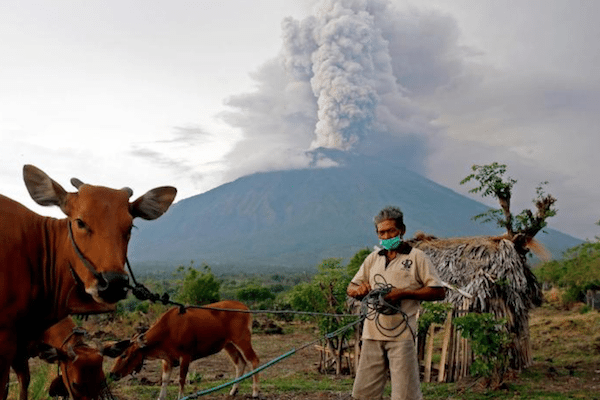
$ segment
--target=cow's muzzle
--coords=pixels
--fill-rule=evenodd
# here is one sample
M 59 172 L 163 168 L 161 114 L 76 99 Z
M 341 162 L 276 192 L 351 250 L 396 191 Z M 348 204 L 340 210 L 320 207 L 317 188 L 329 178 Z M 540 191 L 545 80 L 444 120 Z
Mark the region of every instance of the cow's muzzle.
M 127 274 L 112 272 L 107 272 L 99 274 L 97 286 L 98 296 L 108 303 L 115 303 L 120 300 L 126 298 L 129 287 L 129 279 Z
M 109 379 L 112 381 L 117 381 L 121 379 L 122 378 L 121 375 L 113 372 L 110 372 L 109 375 Z

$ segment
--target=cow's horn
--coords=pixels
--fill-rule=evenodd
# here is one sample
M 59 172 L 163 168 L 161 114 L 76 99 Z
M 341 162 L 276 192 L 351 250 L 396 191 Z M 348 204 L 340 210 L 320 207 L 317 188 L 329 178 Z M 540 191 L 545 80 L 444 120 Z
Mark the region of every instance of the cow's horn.
M 128 192 L 128 196 L 131 197 L 133 196 L 133 190 L 131 188 L 127 187 L 123 187 L 121 190 L 126 192 L 127 194 Z
M 73 186 L 78 189 L 84 184 L 83 182 L 76 178 L 72 178 L 71 181 L 70 181 Z

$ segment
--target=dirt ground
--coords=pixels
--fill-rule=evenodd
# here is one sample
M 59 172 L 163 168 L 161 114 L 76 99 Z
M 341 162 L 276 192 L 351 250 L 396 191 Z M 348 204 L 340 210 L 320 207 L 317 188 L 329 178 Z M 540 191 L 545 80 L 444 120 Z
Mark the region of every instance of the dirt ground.
M 252 342 L 254 349 L 260 359 L 261 365 L 293 350 L 298 351 L 259 373 L 259 378 L 262 382 L 260 398 L 264 400 L 330 400 L 350 399 L 350 391 L 338 392 L 322 391 L 318 393 L 297 391 L 273 394 L 268 392 L 278 392 L 276 387 L 265 388 L 263 381 L 276 378 L 281 379 L 300 373 L 317 374 L 319 362 L 319 354 L 312 343 L 321 337 L 313 326 L 297 322 L 288 324 L 282 322 L 276 324 L 284 327 L 284 334 L 262 334 L 260 328 L 254 331 Z M 157 398 L 161 383 L 161 360 L 147 360 L 140 372 L 109 384 L 111 392 L 118 400 L 144 400 Z M 198 391 L 208 389 L 235 378 L 234 367 L 224 351 L 191 363 L 184 395 L 192 395 Z M 117 321 L 107 322 L 100 318 L 92 317 L 82 323 L 88 332 L 93 333 L 91 341 L 107 343 L 120 339 L 128 339 L 135 331 L 139 323 L 133 325 L 126 321 Z M 174 368 L 167 398 L 176 398 L 179 375 L 179 368 Z M 218 391 L 198 398 L 203 399 L 233 399 L 229 394 L 230 387 Z M 12 371 L 8 400 L 16 400 L 18 396 L 16 377 Z M 251 389 L 249 384 L 240 387 L 236 399 L 251 399 Z M 44 363 L 37 358 L 30 359 L 30 367 L 33 375 Z M 45 368 L 48 382 L 57 375 L 56 367 Z M 107 374 L 115 361 L 105 356 L 105 370 Z M 334 379 L 347 380 L 351 386 L 352 377 L 345 375 Z M 139 391 L 140 386 L 146 389 L 143 393 Z
M 539 309 L 532 314 L 531 323 L 532 344 L 534 355 L 534 365 L 523 374 L 514 376 L 510 383 L 536 388 L 543 386 L 550 390 L 570 396 L 583 388 L 590 393 L 600 393 L 600 318 L 597 313 L 583 315 L 573 312 Z M 320 359 L 313 343 L 321 337 L 313 325 L 299 322 L 290 323 L 276 322 L 283 327 L 284 334 L 267 334 L 260 329 L 254 330 L 253 345 L 262 365 L 294 349 L 298 351 L 260 373 L 261 385 L 261 398 L 265 400 L 349 400 L 353 378 L 349 375 L 336 376 L 330 375 L 320 375 L 317 371 Z M 109 384 L 113 395 L 120 400 L 147 400 L 156 398 L 160 389 L 161 365 L 160 360 L 148 360 L 140 373 Z M 234 369 L 227 356 L 224 352 L 192 362 L 184 395 L 190 395 L 234 378 Z M 101 317 L 83 322 L 84 327 L 93 334 L 92 340 L 100 342 L 130 338 L 139 323 L 126 320 L 104 321 Z M 231 399 L 228 388 L 197 398 L 202 399 Z M 179 372 L 177 367 L 173 373 L 168 398 L 176 398 Z M 243 384 L 235 399 L 251 399 L 249 380 Z M 15 377 L 12 373 L 9 400 L 18 399 Z M 325 381 L 324 388 L 294 386 L 298 381 L 319 384 Z M 30 361 L 33 376 L 43 363 L 36 358 Z M 47 383 L 56 376 L 56 367 L 47 368 Z M 105 358 L 105 370 L 109 371 L 114 361 Z M 151 322 L 155 316 L 146 316 L 146 323 Z M 581 397 L 576 395 L 568 398 L 600 398 L 596 397 Z M 431 395 L 427 398 L 448 398 Z M 327 390 L 331 387 L 339 388 L 335 390 Z
M 325 391 L 317 393 L 303 392 L 281 393 L 273 394 L 267 392 L 277 388 L 264 388 L 264 381 L 278 378 L 284 380 L 287 376 L 291 377 L 299 373 L 312 374 L 317 372 L 320 358 L 319 354 L 312 343 L 320 337 L 317 330 L 313 326 L 295 322 L 293 325 L 282 324 L 289 333 L 281 334 L 266 334 L 257 329 L 253 335 L 253 345 L 262 365 L 293 350 L 298 349 L 295 353 L 283 359 L 272 366 L 260 372 L 259 378 L 263 383 L 260 398 L 266 400 L 331 400 L 350 399 L 350 391 L 338 392 Z M 234 368 L 225 352 L 221 352 L 215 355 L 210 356 L 192 363 L 188 374 L 188 383 L 185 388 L 185 395 L 190 395 L 198 391 L 213 387 L 225 379 L 229 381 L 235 378 Z M 119 397 L 125 399 L 124 390 L 120 390 L 123 386 L 144 384 L 154 386 L 159 389 L 161 377 L 161 364 L 159 360 L 150 360 L 145 363 L 144 369 L 135 376 L 130 376 L 112 384 L 113 393 Z M 200 397 L 204 399 L 231 399 L 228 388 Z M 250 385 L 241 388 L 235 399 L 252 399 Z M 172 379 L 172 385 L 175 391 L 179 377 L 179 367 L 173 371 Z M 346 375 L 335 378 L 352 382 L 352 377 Z M 303 349 L 299 348 L 309 345 Z

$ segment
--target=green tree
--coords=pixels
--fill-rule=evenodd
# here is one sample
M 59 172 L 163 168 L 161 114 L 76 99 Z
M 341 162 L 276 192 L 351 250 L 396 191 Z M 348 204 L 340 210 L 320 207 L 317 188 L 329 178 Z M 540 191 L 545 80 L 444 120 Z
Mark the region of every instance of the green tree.
M 368 248 L 365 248 L 358 251 L 350 260 L 346 268 L 348 276 L 351 278 L 357 273 L 360 267 L 366 258 L 372 251 Z
M 483 220 L 483 222 L 496 222 L 497 225 L 506 229 L 508 239 L 514 242 L 518 249 L 522 249 L 538 232 L 547 226 L 547 219 L 556 215 L 557 211 L 555 208 L 556 198 L 544 192 L 544 187 L 549 182 L 542 182 L 536 189 L 536 196 L 533 200 L 535 211 L 526 209 L 515 215 L 510 211 L 513 188 L 517 181 L 509 177 L 505 178 L 506 165 L 494 162 L 488 165 L 472 165 L 473 173 L 464 178 L 460 183 L 461 185 L 474 180 L 478 182 L 478 186 L 468 191 L 472 193 L 481 193 L 482 197 L 494 196 L 498 201 L 501 208 L 491 210 L 473 217 L 474 220 Z
M 245 287 L 240 288 L 236 293 L 236 297 L 241 301 L 252 302 L 274 299 L 275 295 L 266 287 L 260 286 L 254 283 L 252 283 Z
M 262 286 L 254 282 L 240 288 L 236 292 L 236 298 L 241 301 L 247 304 L 260 309 L 266 309 L 271 308 L 274 302 L 273 301 L 276 297 L 275 295 L 268 287 Z
M 343 266 L 340 258 L 330 258 L 325 260 L 317 267 L 318 273 L 312 277 L 310 282 L 301 283 L 295 286 L 287 293 L 286 300 L 294 310 L 335 314 L 346 314 L 346 290 L 351 278 L 347 272 L 347 268 Z M 320 331 L 323 335 L 333 332 L 356 320 L 356 318 L 337 316 L 315 316 Z M 339 355 L 345 345 L 350 334 L 349 329 L 338 336 L 326 339 L 326 345 Z M 336 373 L 341 374 L 341 360 L 336 365 Z
M 557 286 L 567 289 L 563 300 L 567 303 L 579 301 L 584 301 L 586 290 L 591 289 L 596 290 L 600 289 L 600 242 L 584 242 L 584 243 L 568 249 L 560 260 L 553 260 L 542 264 L 536 268 L 534 272 L 537 278 L 541 281 L 551 283 Z
M 179 302 L 192 305 L 201 305 L 216 302 L 220 300 L 220 283 L 216 278 L 208 265 L 203 264 L 203 271 L 195 269 L 192 262 L 191 266 L 187 268 L 185 275 L 182 281 L 181 286 L 177 293 L 176 298 Z M 181 266 L 178 269 L 178 273 L 182 273 L 186 271 L 185 267 Z

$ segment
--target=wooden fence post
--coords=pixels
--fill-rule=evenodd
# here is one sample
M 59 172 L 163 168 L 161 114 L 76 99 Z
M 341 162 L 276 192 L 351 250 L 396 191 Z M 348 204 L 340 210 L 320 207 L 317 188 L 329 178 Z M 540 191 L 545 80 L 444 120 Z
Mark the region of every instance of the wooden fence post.
M 446 320 L 444 324 L 444 335 L 442 345 L 441 359 L 440 360 L 438 375 L 438 382 L 445 382 L 446 366 L 447 358 L 450 339 L 453 329 L 452 322 L 452 310 L 448 312 Z

